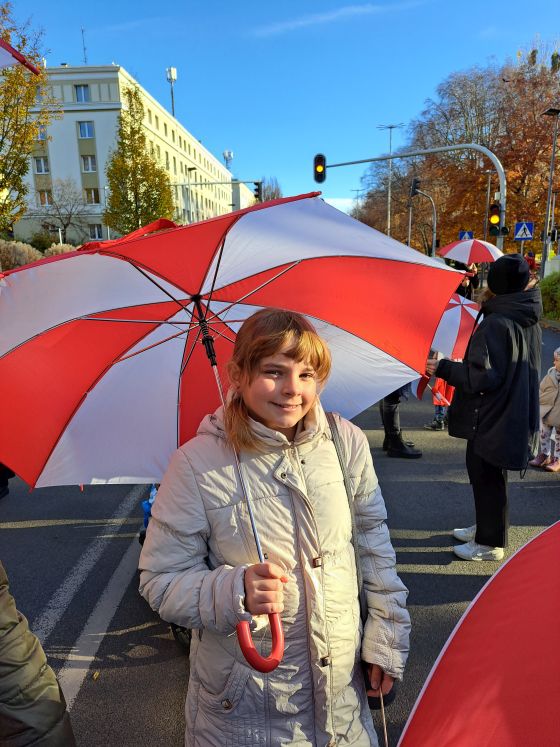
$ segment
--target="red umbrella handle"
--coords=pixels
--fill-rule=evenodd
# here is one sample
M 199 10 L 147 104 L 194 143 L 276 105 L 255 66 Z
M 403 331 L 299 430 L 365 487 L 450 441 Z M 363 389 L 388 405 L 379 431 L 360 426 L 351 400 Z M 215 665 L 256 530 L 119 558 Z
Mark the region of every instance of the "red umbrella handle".
M 276 669 L 282 659 L 284 652 L 284 633 L 279 613 L 272 613 L 268 615 L 272 638 L 272 649 L 268 657 L 261 656 L 256 649 L 252 637 L 249 622 L 245 621 L 237 623 L 237 634 L 239 643 L 243 654 L 248 664 L 256 670 L 263 673 L 268 673 Z

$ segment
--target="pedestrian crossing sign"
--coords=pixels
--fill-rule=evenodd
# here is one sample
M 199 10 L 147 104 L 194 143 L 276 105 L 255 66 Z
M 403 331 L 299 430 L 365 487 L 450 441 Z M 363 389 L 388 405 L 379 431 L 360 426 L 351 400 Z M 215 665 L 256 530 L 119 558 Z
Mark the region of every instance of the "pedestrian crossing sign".
M 515 226 L 514 235 L 514 240 L 519 241 L 530 241 L 533 239 L 534 229 L 534 223 L 527 221 L 523 221 L 521 222 L 516 222 Z
M 474 238 L 474 232 L 472 231 L 461 230 L 459 233 L 459 240 L 469 240 Z

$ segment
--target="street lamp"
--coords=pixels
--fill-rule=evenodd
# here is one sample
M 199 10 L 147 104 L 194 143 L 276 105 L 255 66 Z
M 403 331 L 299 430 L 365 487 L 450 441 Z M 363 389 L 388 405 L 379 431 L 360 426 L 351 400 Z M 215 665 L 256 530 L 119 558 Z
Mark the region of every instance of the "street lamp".
M 172 115 L 175 116 L 174 99 L 174 83 L 177 79 L 177 71 L 175 67 L 168 67 L 166 70 L 166 80 L 170 83 L 171 95 Z
M 387 228 L 386 232 L 389 237 L 391 234 L 391 200 L 392 178 L 392 159 L 389 157 L 388 163 L 389 167 L 388 178 L 387 203 Z M 397 123 L 399 124 L 378 125 L 376 129 L 383 130 L 389 130 L 389 156 L 392 156 L 392 131 L 396 128 L 402 128 L 405 123 Z
M 560 112 L 560 108 L 555 107 L 551 107 L 542 113 L 546 116 L 551 116 L 555 118 L 550 168 L 545 221 L 543 241 L 543 246 L 540 273 L 542 279 L 545 275 L 545 268 L 548 254 L 550 221 L 551 201 L 554 173 L 556 146 L 558 131 L 558 124 Z

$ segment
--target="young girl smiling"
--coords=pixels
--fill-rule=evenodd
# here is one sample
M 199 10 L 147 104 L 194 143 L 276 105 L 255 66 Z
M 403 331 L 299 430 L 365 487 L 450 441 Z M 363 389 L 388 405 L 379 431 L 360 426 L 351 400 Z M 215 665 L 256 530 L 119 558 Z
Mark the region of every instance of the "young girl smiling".
M 357 543 L 369 616 L 362 627 L 349 500 L 329 425 L 318 396 L 329 375 L 331 360 L 327 346 L 303 315 L 267 308 L 248 318 L 239 330 L 228 369 L 231 385 L 226 405 L 204 419 L 195 438 L 177 449 L 160 487 L 140 559 L 140 591 L 163 619 L 193 629 L 186 711 L 186 746 L 263 745 L 324 746 L 342 744 L 360 746 L 377 745 L 360 662 L 366 662 L 373 694 L 389 693 L 395 679 L 401 678 L 408 651 L 409 617 L 405 607 L 407 590 L 396 574 L 394 553 L 385 522 L 386 512 L 365 435 L 349 421 L 336 417 L 351 488 Z M 235 633 L 238 622 L 249 621 L 257 649 L 265 656 L 270 649 L 269 613 L 281 613 L 285 637 L 285 655 L 276 670 L 264 675 L 246 664 Z M 249 517 L 236 469 L 234 449 L 252 500 L 253 512 L 267 562 L 259 563 Z

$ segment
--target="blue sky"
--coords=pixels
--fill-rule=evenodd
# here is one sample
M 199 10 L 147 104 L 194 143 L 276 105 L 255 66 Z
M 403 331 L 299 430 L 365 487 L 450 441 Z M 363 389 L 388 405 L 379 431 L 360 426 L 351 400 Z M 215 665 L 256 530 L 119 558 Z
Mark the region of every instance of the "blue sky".
M 255 0 L 156 3 L 145 0 L 98 0 L 94 3 L 27 1 L 15 10 L 18 21 L 30 18 L 33 26 L 44 30 L 47 65 L 83 64 L 81 26 L 85 31 L 88 64 L 120 64 L 166 107 L 171 108 L 165 68 L 176 66 L 175 102 L 177 118 L 218 158 L 226 148 L 234 152 L 232 171 L 240 180 L 276 176 L 285 196 L 317 190 L 312 174 L 313 154 L 323 152 L 331 163 L 374 157 L 388 152 L 388 134 L 376 128 L 378 124 L 403 123 L 405 128 L 393 132 L 393 148 L 406 143 L 406 125 L 422 111 L 424 101 L 435 94 L 436 86 L 452 72 L 515 58 L 517 50 L 530 48 L 536 38 L 553 43 L 560 27 L 560 0 L 470 0 L 380 0 L 371 3 L 358 0 L 285 0 L 277 3 Z M 330 170 L 321 188 L 326 198 L 346 207 L 359 189 L 363 165 Z

